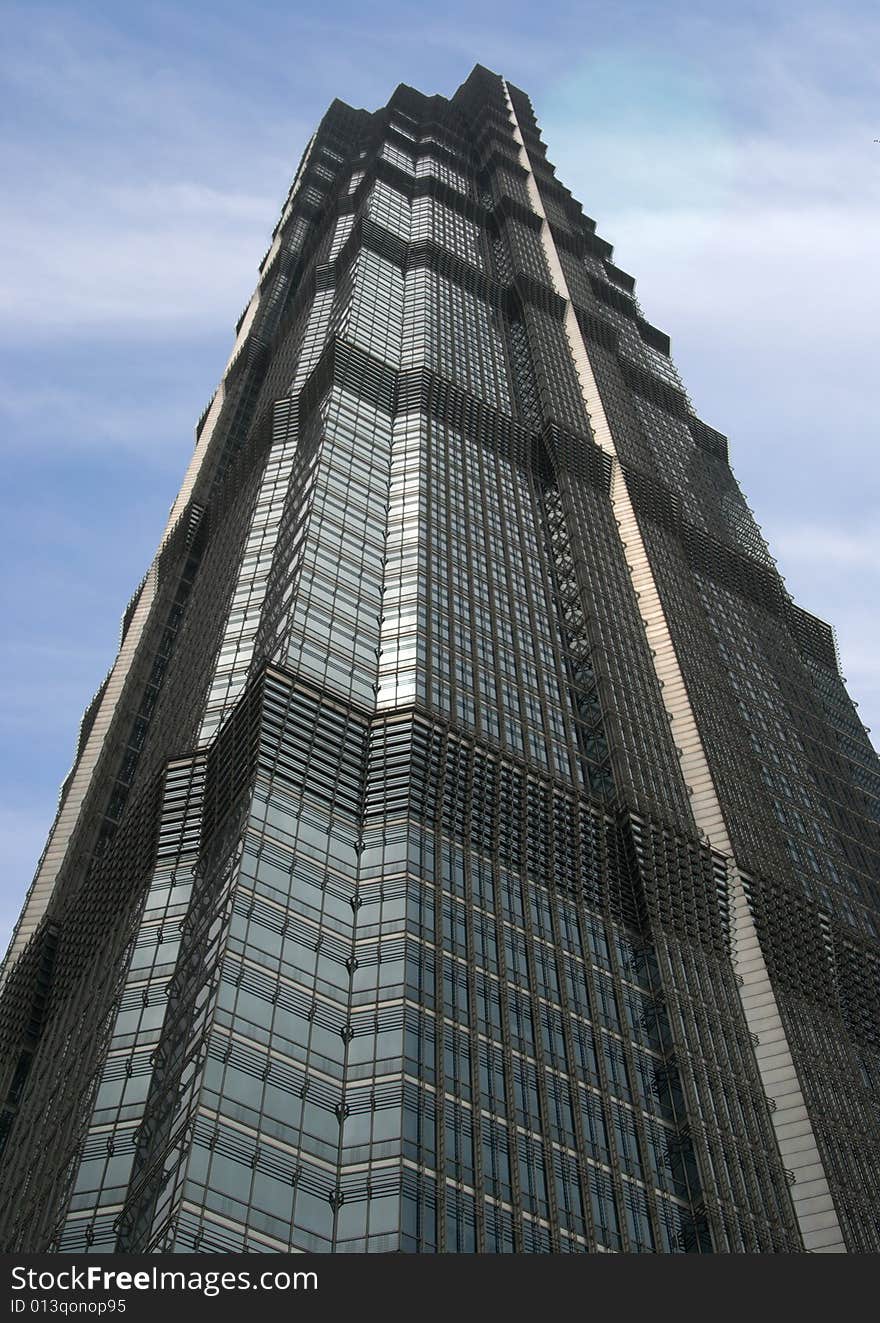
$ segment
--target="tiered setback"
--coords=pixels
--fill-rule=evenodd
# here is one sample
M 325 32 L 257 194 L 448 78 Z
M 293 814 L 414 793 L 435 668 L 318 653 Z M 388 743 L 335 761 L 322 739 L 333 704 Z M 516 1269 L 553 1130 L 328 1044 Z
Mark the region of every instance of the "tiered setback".
M 127 616 L 119 658 L 86 717 L 58 817 L 7 960 L 0 1008 L 3 1247 L 10 1250 L 761 1252 L 876 1250 L 879 1156 L 873 1096 L 878 1080 L 878 764 L 840 680 L 830 629 L 792 604 L 728 466 L 726 438 L 694 416 L 661 332 L 643 317 L 628 277 L 548 164 L 527 97 L 479 65 L 450 101 L 403 87 L 374 115 L 334 102 L 304 154 L 156 559 Z

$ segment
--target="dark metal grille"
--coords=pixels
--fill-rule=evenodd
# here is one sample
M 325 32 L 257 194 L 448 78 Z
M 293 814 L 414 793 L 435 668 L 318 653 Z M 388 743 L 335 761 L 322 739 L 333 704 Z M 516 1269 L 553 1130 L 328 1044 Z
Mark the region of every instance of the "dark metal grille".
M 402 85 L 375 115 L 332 103 L 281 213 L 225 379 L 197 426 L 197 459 L 176 520 L 122 622 L 128 669 L 106 681 L 85 714 L 56 829 L 63 844 L 50 885 L 30 898 L 31 938 L 10 962 L 0 1004 L 0 1242 L 7 1251 L 794 1252 L 805 1246 L 733 965 L 737 903 L 751 915 L 846 1247 L 878 1250 L 880 768 L 840 678 L 832 630 L 792 603 L 729 468 L 727 438 L 697 419 L 669 356 L 669 338 L 643 318 L 629 277 L 549 164 L 528 97 L 479 65 L 450 101 Z M 611 494 L 624 479 L 734 855 L 713 851 L 697 826 L 659 670 Z M 569 340 L 570 310 L 550 278 L 550 229 L 618 458 L 597 446 Z M 530 170 L 548 223 L 530 202 Z M 513 137 L 508 94 L 526 147 Z

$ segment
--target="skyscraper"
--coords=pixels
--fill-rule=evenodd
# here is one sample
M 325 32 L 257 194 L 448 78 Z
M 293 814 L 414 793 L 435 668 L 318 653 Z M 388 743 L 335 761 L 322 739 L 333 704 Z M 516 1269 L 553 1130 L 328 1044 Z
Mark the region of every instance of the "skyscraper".
M 0 1242 L 6 1250 L 131 1251 L 827 1252 L 880 1249 L 879 766 L 840 678 L 831 629 L 791 601 L 729 468 L 726 438 L 695 416 L 670 358 L 668 337 L 643 317 L 628 276 L 548 163 L 528 97 L 479 65 L 451 100 L 403 87 L 374 115 L 334 101 L 304 154 L 156 557 L 125 614 L 118 659 L 87 712 L 59 811 L 6 960 L 0 1013 L 2 1128 Z

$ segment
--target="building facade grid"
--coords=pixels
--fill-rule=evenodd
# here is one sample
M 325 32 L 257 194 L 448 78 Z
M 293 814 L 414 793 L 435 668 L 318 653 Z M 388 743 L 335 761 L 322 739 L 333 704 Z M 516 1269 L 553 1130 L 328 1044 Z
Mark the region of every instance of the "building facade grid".
M 695 416 L 661 331 L 647 321 L 607 242 L 554 174 L 526 95 L 479 65 L 451 100 L 403 87 L 374 115 L 334 101 L 303 156 L 221 384 L 199 423 L 195 453 L 159 553 L 126 614 L 119 660 L 86 716 L 55 826 L 7 957 L 0 1008 L 0 1235 L 4 1249 L 73 1252 L 836 1252 L 880 1249 L 877 1086 L 880 1081 L 880 781 L 876 758 L 841 680 L 831 630 L 792 602 L 729 466 L 726 438 Z

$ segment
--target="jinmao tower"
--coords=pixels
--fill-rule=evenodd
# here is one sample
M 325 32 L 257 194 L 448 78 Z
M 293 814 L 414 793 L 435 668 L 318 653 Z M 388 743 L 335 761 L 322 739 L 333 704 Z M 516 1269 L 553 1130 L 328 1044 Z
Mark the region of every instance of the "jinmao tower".
M 832 629 L 792 601 L 730 470 L 726 437 L 695 415 L 660 330 L 646 320 L 610 245 L 553 172 L 526 94 L 479 65 L 450 100 L 401 86 L 375 114 L 334 101 L 305 150 L 156 555 L 125 613 L 118 657 L 86 713 L 54 824 L 5 961 L 0 1009 L 0 1245 L 16 1252 L 836 1252 L 880 1250 L 880 768 L 840 676 Z

